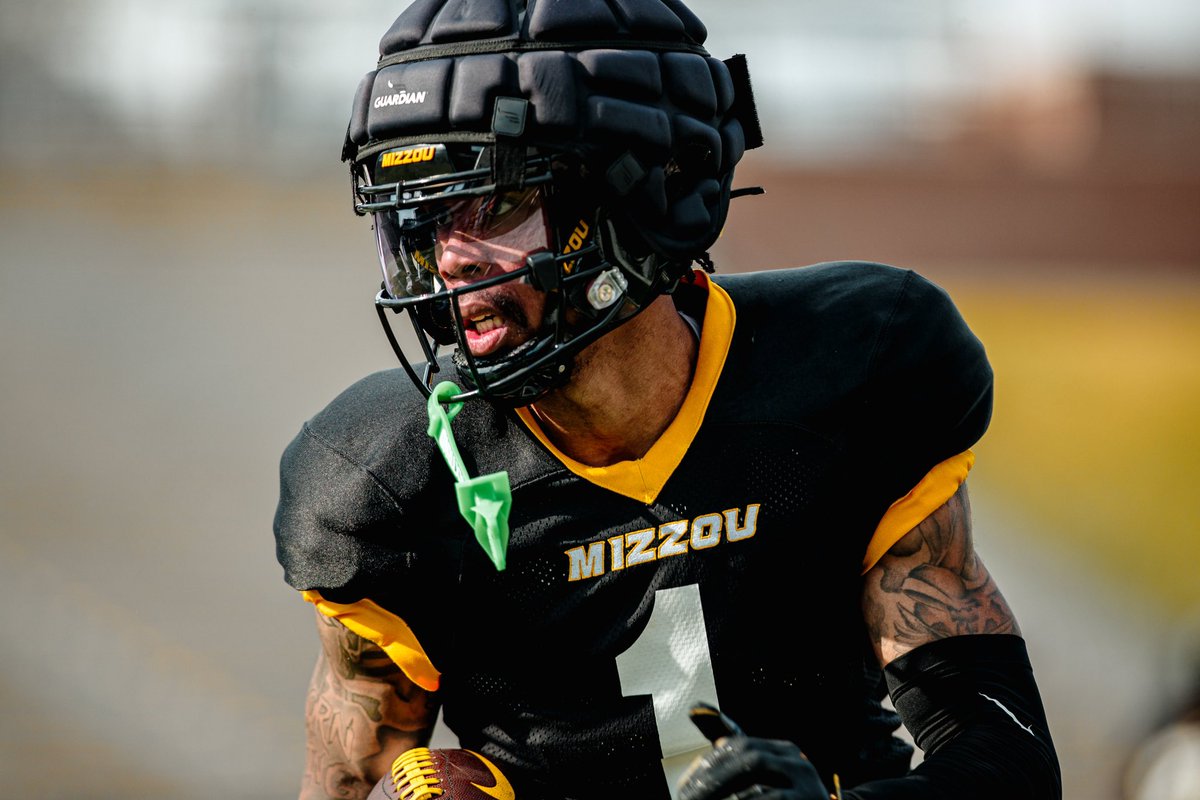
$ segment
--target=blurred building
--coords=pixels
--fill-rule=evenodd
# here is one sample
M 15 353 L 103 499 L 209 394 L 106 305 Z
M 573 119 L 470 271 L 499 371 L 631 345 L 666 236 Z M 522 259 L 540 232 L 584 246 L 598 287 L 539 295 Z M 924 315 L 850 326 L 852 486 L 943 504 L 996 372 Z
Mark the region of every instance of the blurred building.
M 713 54 L 748 53 L 773 159 L 822 164 L 923 154 L 934 149 L 1000 142 L 1034 162 L 1060 167 L 1099 147 L 1196 151 L 1179 145 L 1188 124 L 1195 133 L 1195 87 L 1190 81 L 1200 70 L 1200 6 L 1180 0 L 1096 4 L 1077 0 L 1014 1 L 999 7 L 981 0 L 854 0 L 834 4 L 803 0 L 749 0 L 735 5 L 712 0 L 693 0 L 692 5 L 708 23 Z M 353 88 L 373 63 L 373 45 L 405 4 L 396 0 L 359 0 L 334 6 L 320 0 L 0 0 L 0 160 L 22 164 L 53 162 L 64 147 L 104 158 L 185 164 L 206 163 L 291 164 L 297 155 L 316 158 L 336 155 Z M 1139 103 L 1160 116 L 1114 132 L 1108 125 Z
M 935 140 L 907 137 L 852 160 L 820 163 L 802 159 L 781 166 L 750 159 L 739 180 L 764 183 L 776 202 L 758 204 L 753 212 L 737 217 L 730 231 L 750 268 L 796 260 L 797 243 L 771 234 L 778 229 L 800 230 L 801 261 L 856 257 L 924 264 L 955 264 L 960 269 L 1010 264 L 1105 267 L 1139 265 L 1195 272 L 1200 265 L 1200 125 L 1200 76 L 1126 73 L 1095 70 L 972 98 L 956 108 L 954 124 Z
M 1000 9 L 978 0 L 818 3 L 811 0 L 752 0 L 735 6 L 712 0 L 694 0 L 710 29 L 709 48 L 717 55 L 748 52 L 768 147 L 748 158 L 742 175 L 754 181 L 756 166 L 770 175 L 768 191 L 788 202 L 769 204 L 779 215 L 785 207 L 807 219 L 804 260 L 889 253 L 892 260 L 957 261 L 972 258 L 1200 264 L 1200 114 L 1200 5 L 1164 0 L 1152 3 L 1014 2 Z M 125 166 L 267 170 L 296 179 L 335 172 L 352 88 L 374 64 L 374 44 L 404 4 L 367 0 L 332 7 L 321 0 L 45 0 L 37 4 L 0 0 L 0 164 L 37 169 Z M 796 254 L 762 249 L 764 228 L 784 224 L 777 216 L 753 214 L 740 229 L 748 253 L 742 268 L 792 261 Z

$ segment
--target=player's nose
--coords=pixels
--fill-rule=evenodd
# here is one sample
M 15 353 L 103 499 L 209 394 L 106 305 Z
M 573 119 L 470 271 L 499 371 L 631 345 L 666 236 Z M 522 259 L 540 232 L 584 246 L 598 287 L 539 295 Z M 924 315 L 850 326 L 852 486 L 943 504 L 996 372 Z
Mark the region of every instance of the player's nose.
M 493 266 L 481 260 L 478 253 L 474 252 L 461 241 L 452 236 L 444 245 L 438 258 L 437 265 L 439 274 L 447 286 L 451 288 L 471 283 L 486 278 Z

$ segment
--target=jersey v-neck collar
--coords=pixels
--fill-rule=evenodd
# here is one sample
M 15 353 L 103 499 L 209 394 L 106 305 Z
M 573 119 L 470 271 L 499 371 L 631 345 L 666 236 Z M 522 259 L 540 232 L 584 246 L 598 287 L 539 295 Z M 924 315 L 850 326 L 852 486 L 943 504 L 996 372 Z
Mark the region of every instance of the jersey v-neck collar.
M 691 385 L 680 409 L 673 421 L 642 458 L 624 461 L 601 467 L 593 467 L 572 459 L 557 448 L 544 433 L 528 407 L 516 409 L 517 416 L 550 453 L 571 472 L 597 486 L 647 504 L 652 503 L 684 457 L 699 429 L 721 374 L 731 344 L 736 318 L 736 310 L 728 293 L 709 279 L 708 289 L 696 366 Z

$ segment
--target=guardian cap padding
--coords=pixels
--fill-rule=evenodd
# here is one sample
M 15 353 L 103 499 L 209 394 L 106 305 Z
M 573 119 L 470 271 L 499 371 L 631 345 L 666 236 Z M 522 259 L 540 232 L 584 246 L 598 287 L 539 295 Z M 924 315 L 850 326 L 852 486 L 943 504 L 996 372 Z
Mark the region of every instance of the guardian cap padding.
M 747 149 L 762 143 L 744 56 L 718 61 L 703 48 L 708 33 L 698 18 L 678 0 L 416 0 L 398 18 L 381 40 L 378 66 L 359 83 L 342 155 L 351 165 L 356 212 L 374 214 L 386 287 L 375 300 L 390 341 L 414 381 L 428 393 L 437 347 L 457 341 L 455 363 L 468 391 L 457 399 L 476 396 L 524 406 L 570 378 L 575 354 L 673 289 L 697 261 L 712 271 L 707 252 L 726 222 L 734 168 Z M 532 338 L 511 351 L 477 359 L 469 354 L 455 309 L 463 293 L 483 289 L 483 283 L 448 291 L 428 256 L 419 263 L 410 254 L 428 249 L 414 208 L 466 195 L 500 194 L 538 185 L 549 210 L 553 242 L 507 279 L 527 281 L 548 295 L 542 325 Z M 382 312 L 406 310 L 425 337 L 426 373 L 418 379 Z M 453 163 L 435 176 L 384 169 L 391 153 L 446 152 Z
M 659 254 L 687 263 L 711 247 L 725 222 L 733 170 L 747 147 L 762 143 L 743 61 L 731 67 L 703 49 L 708 30 L 693 13 L 677 0 L 417 0 L 401 14 L 381 40 L 379 67 L 362 78 L 355 99 L 343 158 L 356 162 L 397 143 L 436 141 L 497 142 L 573 152 L 583 157 L 599 204 L 622 209 L 621 217 Z M 518 126 L 498 124 L 497 101 L 509 98 L 527 101 L 529 110 Z

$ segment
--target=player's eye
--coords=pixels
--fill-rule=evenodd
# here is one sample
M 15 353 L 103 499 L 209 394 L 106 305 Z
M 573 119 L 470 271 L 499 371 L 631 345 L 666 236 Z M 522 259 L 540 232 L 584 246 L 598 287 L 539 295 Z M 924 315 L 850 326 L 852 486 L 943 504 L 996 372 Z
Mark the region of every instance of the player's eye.
M 450 229 L 479 232 L 486 231 L 495 232 L 505 230 L 515 220 L 519 221 L 518 215 L 531 208 L 536 195 L 536 187 L 479 197 L 452 201 L 445 204 L 430 204 L 423 206 L 418 218 L 423 223 L 435 226 L 440 236 L 447 235 Z
M 499 221 L 528 205 L 534 194 L 535 189 L 525 189 L 506 192 L 489 197 L 484 207 L 487 217 L 494 222 Z
M 524 197 L 524 193 L 507 192 L 500 195 L 493 196 L 489 201 L 488 208 L 488 214 L 493 220 L 502 218 L 519 208 Z

